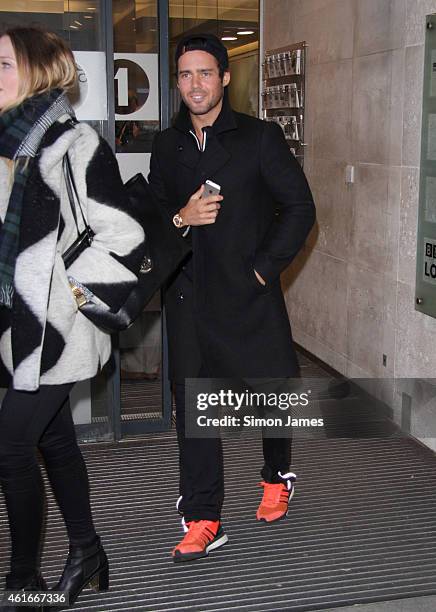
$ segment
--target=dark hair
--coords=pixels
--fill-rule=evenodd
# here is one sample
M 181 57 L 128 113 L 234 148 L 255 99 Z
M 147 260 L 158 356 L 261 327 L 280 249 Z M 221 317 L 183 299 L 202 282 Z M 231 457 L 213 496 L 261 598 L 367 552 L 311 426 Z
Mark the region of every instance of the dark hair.
M 178 72 L 177 64 L 180 56 L 189 51 L 199 50 L 204 51 L 214 56 L 217 62 L 219 71 L 219 75 L 222 80 L 225 72 L 228 71 L 229 66 L 228 53 L 226 48 L 222 43 L 215 35 L 207 33 L 203 34 L 190 35 L 186 35 L 178 42 L 175 53 L 176 71 L 176 76 Z

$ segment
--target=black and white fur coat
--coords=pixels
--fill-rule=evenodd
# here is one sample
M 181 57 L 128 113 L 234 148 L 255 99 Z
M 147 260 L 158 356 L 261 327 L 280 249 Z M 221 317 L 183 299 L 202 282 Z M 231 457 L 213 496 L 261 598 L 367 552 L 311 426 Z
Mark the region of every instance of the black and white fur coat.
M 137 281 L 136 275 L 143 256 L 145 238 L 143 229 L 130 213 L 130 206 L 123 187 L 116 160 L 108 144 L 87 124 L 71 124 L 64 115 L 50 127 L 42 142 L 25 189 L 20 234 L 20 243 L 14 278 L 15 295 L 12 310 L 0 307 L 0 377 L 2 385 L 13 383 L 15 390 L 36 391 L 40 385 L 62 384 L 92 378 L 110 357 L 112 338 L 85 318 L 78 308 L 68 281 L 68 275 L 89 289 L 93 300 L 102 302 L 110 308 L 118 308 Z M 63 179 L 62 160 L 68 150 L 75 181 L 86 217 L 95 234 L 93 244 L 81 254 L 66 272 L 61 256 L 77 237 L 77 232 Z M 10 161 L 0 158 L 0 219 L 3 224 L 12 186 L 12 166 Z

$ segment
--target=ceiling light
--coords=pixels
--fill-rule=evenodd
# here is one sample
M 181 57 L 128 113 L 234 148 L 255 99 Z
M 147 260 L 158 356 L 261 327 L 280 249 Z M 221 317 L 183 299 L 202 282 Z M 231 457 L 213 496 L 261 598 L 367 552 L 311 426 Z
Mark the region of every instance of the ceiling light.
M 93 16 L 89 15 L 85 15 L 84 18 L 87 19 L 93 19 Z
M 87 7 L 86 11 L 87 10 L 90 11 L 94 11 L 97 9 L 94 7 Z
M 237 40 L 237 37 L 231 36 L 225 36 L 221 37 L 221 40 L 224 41 L 233 41 Z
M 237 32 L 238 35 L 249 35 L 254 34 L 254 31 L 252 30 L 242 30 Z
M 80 22 L 76 20 L 73 22 L 79 26 L 80 26 L 84 25 Z
M 72 25 L 68 26 L 73 29 L 78 29 L 78 26 Z

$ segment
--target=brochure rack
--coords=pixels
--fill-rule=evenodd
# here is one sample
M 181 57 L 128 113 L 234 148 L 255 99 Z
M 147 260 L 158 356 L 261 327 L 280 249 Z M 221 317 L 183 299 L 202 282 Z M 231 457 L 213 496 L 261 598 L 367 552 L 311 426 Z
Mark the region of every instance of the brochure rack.
M 269 121 L 275 121 L 282 129 L 291 150 L 302 166 L 304 161 L 304 148 L 306 144 L 304 140 L 305 75 L 306 53 L 307 46 L 305 42 L 295 44 L 268 51 L 265 55 L 263 67 L 262 110 L 263 119 Z

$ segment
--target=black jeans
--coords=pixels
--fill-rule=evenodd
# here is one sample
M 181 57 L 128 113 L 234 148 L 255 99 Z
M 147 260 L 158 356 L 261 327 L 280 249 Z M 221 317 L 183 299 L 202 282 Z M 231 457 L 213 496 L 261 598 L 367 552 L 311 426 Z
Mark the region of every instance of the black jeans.
M 66 524 L 70 543 L 77 545 L 87 544 L 96 538 L 90 507 L 88 478 L 85 464 L 77 442 L 71 413 L 67 400 L 73 384 L 42 386 L 35 392 L 17 391 L 9 388 L 0 409 L 0 483 L 5 499 L 12 540 L 11 573 L 14 577 L 25 578 L 34 574 L 39 567 L 44 511 L 44 497 L 43 482 L 36 454 L 37 447 L 43 456 L 52 488 Z
M 175 383 L 173 388 L 175 397 L 176 413 L 176 422 L 179 450 L 179 461 L 180 477 L 179 490 L 182 500 L 179 508 L 183 513 L 185 521 L 200 520 L 219 520 L 224 499 L 224 476 L 222 442 L 220 438 L 191 438 L 185 436 L 185 383 Z M 289 470 L 291 447 L 291 437 L 283 438 L 263 437 L 263 448 L 264 464 L 260 474 L 265 482 L 276 483 L 283 482 L 277 472 L 284 474 Z

